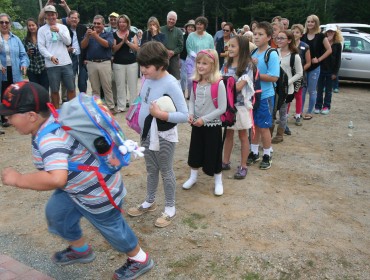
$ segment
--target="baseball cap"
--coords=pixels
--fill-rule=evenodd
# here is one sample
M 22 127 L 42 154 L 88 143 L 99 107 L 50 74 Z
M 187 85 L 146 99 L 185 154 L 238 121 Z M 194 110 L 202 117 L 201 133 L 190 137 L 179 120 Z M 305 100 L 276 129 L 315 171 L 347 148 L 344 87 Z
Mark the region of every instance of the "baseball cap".
M 337 31 L 338 28 L 337 27 L 335 24 L 327 24 L 326 27 L 325 31 L 329 31 L 329 30 L 333 31 Z
M 50 102 L 49 98 L 49 94 L 47 90 L 42 86 L 36 83 L 24 81 L 12 84 L 7 88 L 3 94 L 3 98 L 0 107 L 0 115 L 8 116 L 19 113 L 23 113 L 33 111 L 37 113 L 48 110 L 47 102 L 48 103 Z
M 119 16 L 119 14 L 115 12 L 113 12 L 108 16 L 110 17 L 114 17 L 118 18 Z
M 56 8 L 52 5 L 48 5 L 44 7 L 44 12 L 50 12 L 57 13 Z

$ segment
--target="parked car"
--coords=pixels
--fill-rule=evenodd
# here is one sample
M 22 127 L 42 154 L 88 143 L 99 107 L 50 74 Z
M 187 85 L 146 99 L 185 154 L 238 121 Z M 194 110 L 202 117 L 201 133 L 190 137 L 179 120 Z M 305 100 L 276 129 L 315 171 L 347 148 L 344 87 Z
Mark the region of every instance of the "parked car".
M 13 23 L 12 21 L 12 28 L 18 30 L 23 30 L 24 29 L 22 25 L 18 22 L 14 21 Z
M 341 23 L 336 24 L 341 30 L 344 40 L 343 44 L 341 64 L 339 72 L 339 79 L 344 80 L 355 80 L 370 81 L 370 34 L 361 31 L 368 30 L 370 33 L 370 25 L 364 24 L 360 24 Z M 325 31 L 325 25 L 321 26 Z

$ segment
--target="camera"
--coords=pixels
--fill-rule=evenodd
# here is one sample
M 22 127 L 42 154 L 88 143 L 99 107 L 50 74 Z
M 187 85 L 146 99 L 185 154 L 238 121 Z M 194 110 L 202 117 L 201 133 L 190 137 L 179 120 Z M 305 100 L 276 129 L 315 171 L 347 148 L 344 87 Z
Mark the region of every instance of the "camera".
M 87 28 L 93 30 L 94 30 L 94 25 L 93 24 L 89 24 Z

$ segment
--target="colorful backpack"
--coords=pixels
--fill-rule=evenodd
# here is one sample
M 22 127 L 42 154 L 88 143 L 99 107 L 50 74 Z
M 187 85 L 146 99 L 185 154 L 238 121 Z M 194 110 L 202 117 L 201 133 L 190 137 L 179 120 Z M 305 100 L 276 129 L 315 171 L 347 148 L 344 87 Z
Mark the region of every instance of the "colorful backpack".
M 69 134 L 90 151 L 90 152 L 99 162 L 99 167 L 91 166 L 76 162 L 68 162 L 68 170 L 73 171 L 90 171 L 95 172 L 102 187 L 113 206 L 121 211 L 114 201 L 107 187 L 102 174 L 113 174 L 120 170 L 123 166 L 127 166 L 130 161 L 130 151 L 123 154 L 119 148 L 125 146 L 126 139 L 122 130 L 117 122 L 111 114 L 108 108 L 104 106 L 102 101 L 97 96 L 89 96 L 81 92 L 77 97 L 68 102 L 64 103 L 58 111 L 50 102 L 48 106 L 51 111 L 54 118 L 55 122 L 46 126 L 39 133 L 38 142 L 38 146 L 43 136 L 61 127 Z
M 236 116 L 237 108 L 235 107 L 236 99 L 235 79 L 231 76 L 225 76 L 217 82 L 211 84 L 211 97 L 215 107 L 218 108 L 218 90 L 219 84 L 222 80 L 224 82 L 226 90 L 227 107 L 225 112 L 220 117 L 223 127 L 230 127 L 234 125 L 236 121 Z M 196 97 L 196 91 L 197 81 L 193 81 L 193 87 L 194 97 Z

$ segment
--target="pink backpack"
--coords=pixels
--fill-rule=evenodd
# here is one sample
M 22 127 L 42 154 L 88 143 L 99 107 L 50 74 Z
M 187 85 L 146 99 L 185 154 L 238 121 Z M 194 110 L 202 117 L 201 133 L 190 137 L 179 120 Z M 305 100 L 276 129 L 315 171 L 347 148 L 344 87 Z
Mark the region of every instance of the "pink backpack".
M 237 110 L 235 106 L 236 100 L 236 90 L 235 86 L 236 82 L 232 76 L 226 76 L 221 79 L 215 83 L 211 84 L 211 96 L 215 107 L 218 108 L 218 88 L 221 81 L 225 84 L 226 89 L 227 105 L 226 111 L 220 117 L 222 124 L 222 126 L 226 127 L 230 127 L 234 125 L 236 121 L 236 114 Z M 198 83 L 197 81 L 193 81 L 193 88 L 194 96 L 196 99 L 196 87 Z

